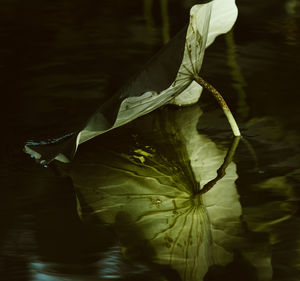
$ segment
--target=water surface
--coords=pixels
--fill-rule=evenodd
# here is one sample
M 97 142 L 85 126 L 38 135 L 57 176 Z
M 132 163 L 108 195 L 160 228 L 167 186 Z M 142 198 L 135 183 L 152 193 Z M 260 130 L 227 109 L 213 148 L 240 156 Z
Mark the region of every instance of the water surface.
M 193 163 L 198 156 L 203 166 L 199 174 L 200 184 L 214 177 L 232 141 L 231 131 L 221 111 L 209 94 L 204 92 L 198 105 L 180 110 L 173 107 L 165 107 L 152 114 L 81 146 L 73 163 L 69 165 L 53 165 L 45 170 L 21 152 L 26 139 L 58 136 L 79 126 L 101 102 L 110 96 L 186 23 L 190 1 L 136 1 L 122 1 L 89 1 L 84 4 L 78 1 L 43 2 L 1 1 L 1 19 L 0 40 L 3 141 L 1 156 L 1 276 L 6 280 L 170 280 L 195 280 L 196 276 L 203 276 L 203 280 L 298 280 L 300 275 L 299 204 L 299 103 L 297 85 L 299 58 L 299 5 L 297 1 L 265 1 L 261 4 L 246 0 L 238 1 L 239 18 L 232 32 L 219 38 L 206 52 L 201 75 L 220 90 L 229 104 L 240 126 L 245 140 L 241 140 L 225 177 L 210 191 L 219 201 L 206 198 L 206 207 L 230 204 L 229 213 L 213 208 L 206 212 L 203 204 L 191 198 L 190 189 L 184 190 L 186 186 L 198 188 L 193 179 Z M 159 183 L 171 186 L 176 182 L 182 187 L 177 194 L 168 194 L 169 198 L 180 200 L 176 206 L 187 211 L 178 216 L 177 225 L 187 225 L 181 235 L 166 233 L 154 243 L 144 243 L 162 230 L 159 224 L 166 199 L 153 187 L 145 206 L 156 213 L 144 225 L 133 199 L 134 193 L 120 196 L 124 201 L 111 197 L 108 188 L 97 188 L 106 182 L 100 177 L 112 178 L 112 183 L 129 182 L 128 170 L 144 176 L 143 187 L 148 188 L 145 177 L 162 171 L 164 176 Z M 188 250 L 168 252 L 175 238 L 189 237 L 186 228 L 198 239 L 199 253 Z M 106 204 L 113 207 L 113 220 L 107 215 L 89 215 Z M 192 134 L 188 139 L 182 131 L 186 124 L 194 124 Z M 180 258 L 180 263 L 188 265 L 182 268 L 164 256 Z M 192 151 L 193 146 L 187 140 L 195 138 L 199 143 L 199 150 Z M 124 169 L 126 174 L 116 174 L 115 169 Z M 175 223 L 170 231 L 181 230 Z M 207 221 L 206 213 L 215 220 Z M 120 189 L 111 188 L 115 195 Z M 166 211 L 175 209 L 166 205 Z M 84 185 L 79 193 L 78 185 Z M 173 218 L 176 214 L 163 216 Z M 95 188 L 88 191 L 87 186 Z

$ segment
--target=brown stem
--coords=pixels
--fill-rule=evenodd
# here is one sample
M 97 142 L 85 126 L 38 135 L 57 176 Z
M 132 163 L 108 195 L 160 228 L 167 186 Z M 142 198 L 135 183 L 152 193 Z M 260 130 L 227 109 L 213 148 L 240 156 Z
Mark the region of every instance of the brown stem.
M 204 80 L 204 79 L 197 75 L 195 75 L 194 78 L 195 81 L 203 87 L 207 89 L 215 98 L 218 102 L 221 107 L 222 108 L 225 115 L 226 116 L 229 123 L 233 132 L 234 136 L 241 136 L 238 126 L 227 104 L 221 94 L 210 84 Z

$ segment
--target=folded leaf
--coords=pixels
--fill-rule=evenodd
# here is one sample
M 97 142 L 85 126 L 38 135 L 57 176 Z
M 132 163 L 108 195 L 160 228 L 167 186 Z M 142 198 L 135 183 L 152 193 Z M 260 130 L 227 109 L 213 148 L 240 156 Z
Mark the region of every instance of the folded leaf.
M 212 43 L 215 37 L 220 34 L 228 31 L 236 20 L 237 10 L 233 0 L 216 0 L 205 4 L 201 4 L 193 6 L 190 12 L 190 22 L 187 28 L 184 29 L 147 64 L 142 71 L 135 76 L 130 82 L 103 104 L 99 108 L 80 131 L 73 132 L 63 137 L 57 139 L 40 142 L 28 142 L 25 147 L 25 151 L 37 159 L 43 164 L 48 163 L 55 159 L 66 162 L 73 158 L 79 144 L 105 132 L 125 124 L 137 118 L 150 112 L 171 101 L 186 90 L 190 86 L 194 76 L 200 72 L 205 48 Z M 201 91 L 201 87 L 199 87 L 199 93 L 196 94 L 196 98 L 183 94 L 184 101 L 180 103 L 191 103 L 190 99 L 194 100 L 199 98 Z

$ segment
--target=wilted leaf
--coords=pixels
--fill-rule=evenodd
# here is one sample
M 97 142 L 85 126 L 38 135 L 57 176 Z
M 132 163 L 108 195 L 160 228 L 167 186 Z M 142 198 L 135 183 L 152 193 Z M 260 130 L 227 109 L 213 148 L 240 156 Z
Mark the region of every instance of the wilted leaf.
M 202 89 L 199 85 L 195 96 L 189 97 L 183 94 L 180 100 L 174 100 L 174 98 L 184 92 L 190 85 L 195 75 L 199 73 L 201 68 L 205 49 L 208 45 L 212 43 L 215 37 L 230 30 L 236 19 L 237 11 L 234 1 L 216 0 L 216 1 L 193 6 L 190 13 L 190 22 L 187 28 L 184 29 L 144 67 L 144 69 L 107 101 L 99 107 L 97 111 L 85 124 L 80 131 L 70 133 L 63 137 L 42 142 L 35 142 L 31 141 L 26 144 L 25 151 L 44 164 L 56 159 L 63 162 L 67 162 L 73 158 L 79 144 L 84 142 L 111 129 L 121 126 L 139 117 L 148 113 L 173 100 L 176 103 L 188 104 L 199 98 Z

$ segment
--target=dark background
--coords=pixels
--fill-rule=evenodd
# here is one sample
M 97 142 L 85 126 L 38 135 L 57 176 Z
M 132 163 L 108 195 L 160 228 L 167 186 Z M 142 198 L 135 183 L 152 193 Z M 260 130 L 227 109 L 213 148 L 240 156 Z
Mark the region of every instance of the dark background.
M 87 280 L 95 278 L 93 264 L 109 246 L 116 244 L 109 230 L 98 225 L 81 223 L 77 216 L 75 205 L 76 201 L 70 180 L 59 176 L 53 167 L 44 170 L 21 151 L 26 140 L 46 136 L 57 136 L 73 128 L 92 113 L 98 105 L 115 92 L 128 79 L 187 22 L 189 8 L 192 1 L 143 1 L 139 0 L 123 1 L 45 1 L 0 0 L 0 84 L 2 123 L 0 211 L 0 248 L 1 254 L 0 279 L 6 280 Z M 290 218 L 266 235 L 280 237 L 271 246 L 275 280 L 297 280 L 299 276 L 300 245 L 299 236 L 299 117 L 299 38 L 300 4 L 296 1 L 270 0 L 260 1 L 238 0 L 239 16 L 233 31 L 230 35 L 219 37 L 213 45 L 207 50 L 201 75 L 222 91 L 235 115 L 244 135 L 254 147 L 260 162 L 260 174 L 253 171 L 249 154 L 245 148 L 239 148 L 236 158 L 240 178 L 237 183 L 245 213 L 249 207 L 257 207 L 257 212 L 261 212 L 260 203 L 292 201 L 294 208 Z M 200 129 L 222 143 L 230 133 L 213 100 L 205 96 L 203 102 L 206 114 Z M 284 175 L 293 185 L 293 197 L 263 192 L 252 189 L 260 180 Z M 56 266 L 52 277 L 41 275 L 35 279 L 31 277 L 32 268 L 37 267 L 43 272 L 42 263 L 33 265 L 38 260 L 46 261 Z M 154 269 L 149 269 L 141 280 L 151 280 Z M 127 265 L 128 271 L 133 270 L 132 265 Z M 160 3 L 166 3 L 166 10 Z M 78 265 L 73 267 L 65 263 Z M 70 279 L 58 279 L 62 276 Z

